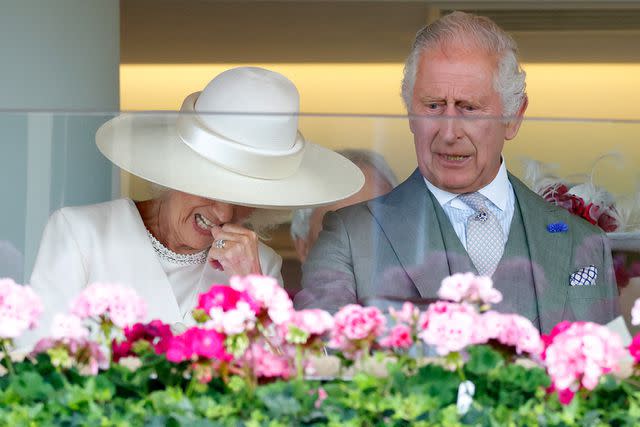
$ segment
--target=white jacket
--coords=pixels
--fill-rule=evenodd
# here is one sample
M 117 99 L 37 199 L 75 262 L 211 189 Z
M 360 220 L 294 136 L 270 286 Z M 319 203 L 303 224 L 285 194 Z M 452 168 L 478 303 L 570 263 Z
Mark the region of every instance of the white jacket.
M 148 320 L 160 319 L 169 324 L 184 322 L 173 290 L 151 244 L 145 227 L 133 201 L 129 199 L 120 199 L 95 205 L 62 208 L 52 214 L 44 231 L 30 283 L 43 300 L 45 311 L 39 323 L 38 337 L 48 335 L 52 318 L 57 312 L 68 312 L 70 301 L 87 285 L 97 282 L 118 283 L 132 287 L 148 304 Z M 259 256 L 263 274 L 273 276 L 282 284 L 281 271 L 282 258 L 271 249 L 259 242 Z M 212 268 L 208 263 L 204 263 L 199 283 L 194 283 L 198 288 L 198 293 L 206 291 L 213 283 L 228 283 L 228 275 Z M 25 337 L 32 344 L 36 337 Z

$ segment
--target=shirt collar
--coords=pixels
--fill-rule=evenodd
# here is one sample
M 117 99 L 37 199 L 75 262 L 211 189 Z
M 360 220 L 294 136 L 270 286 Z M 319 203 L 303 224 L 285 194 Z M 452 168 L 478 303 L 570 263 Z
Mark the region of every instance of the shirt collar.
M 495 178 L 487 185 L 479 190 L 478 192 L 487 198 L 497 207 L 503 211 L 507 208 L 509 187 L 508 177 L 505 160 L 503 158 L 498 172 Z M 423 178 L 428 188 L 442 207 L 450 202 L 452 207 L 460 209 L 468 209 L 467 205 L 455 198 L 459 195 L 441 189 L 432 184 L 423 175 Z

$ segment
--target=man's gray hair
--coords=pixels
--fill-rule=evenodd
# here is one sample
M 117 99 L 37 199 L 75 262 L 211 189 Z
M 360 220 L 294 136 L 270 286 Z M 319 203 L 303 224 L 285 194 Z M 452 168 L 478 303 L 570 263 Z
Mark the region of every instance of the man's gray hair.
M 510 36 L 489 18 L 457 11 L 442 17 L 421 29 L 417 34 L 411 51 L 405 63 L 402 85 L 402 97 L 408 112 L 411 112 L 412 99 L 418 64 L 422 53 L 427 50 L 456 42 L 470 44 L 498 57 L 499 61 L 497 72 L 494 76 L 494 88 L 500 94 L 503 106 L 503 117 L 509 117 L 515 115 L 525 99 L 526 93 L 525 73 L 518 60 L 516 43 Z
M 398 183 L 398 179 L 382 155 L 373 151 L 364 149 L 346 149 L 336 151 L 361 168 L 364 167 L 369 167 L 375 170 L 393 189 Z M 307 239 L 310 227 L 310 219 L 315 208 L 298 209 L 293 212 L 290 231 L 292 238 Z

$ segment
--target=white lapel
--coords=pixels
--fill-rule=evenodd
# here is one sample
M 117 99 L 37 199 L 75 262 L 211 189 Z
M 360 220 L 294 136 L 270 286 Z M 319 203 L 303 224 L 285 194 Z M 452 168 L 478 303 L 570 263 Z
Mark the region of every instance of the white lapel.
M 182 321 L 180 310 L 172 288 L 151 244 L 144 224 L 132 200 L 126 198 L 127 203 L 120 215 L 110 215 L 110 227 L 117 231 L 118 242 L 113 242 L 120 247 L 118 259 L 111 264 L 125 270 L 119 276 L 128 278 L 127 285 L 132 286 L 147 303 L 148 307 L 148 320 L 160 319 L 167 323 L 173 323 Z M 118 250 L 113 250 L 112 254 L 118 254 Z

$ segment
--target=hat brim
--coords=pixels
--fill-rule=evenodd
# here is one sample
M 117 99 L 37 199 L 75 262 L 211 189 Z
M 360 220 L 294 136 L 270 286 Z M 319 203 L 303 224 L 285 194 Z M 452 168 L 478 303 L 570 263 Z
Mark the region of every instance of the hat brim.
M 138 114 L 122 114 L 102 125 L 96 134 L 96 144 L 103 155 L 120 168 L 148 181 L 176 190 L 229 203 L 253 207 L 287 209 L 325 205 L 347 198 L 360 190 L 364 183 L 364 175 L 356 165 L 337 153 L 307 141 L 300 167 L 294 174 L 286 178 L 270 180 L 249 177 L 229 170 L 206 159 L 194 151 L 182 141 L 175 127 L 176 116 L 171 114 Z

